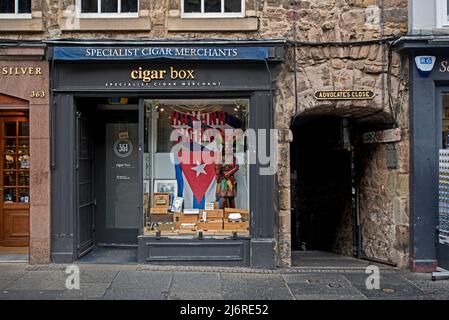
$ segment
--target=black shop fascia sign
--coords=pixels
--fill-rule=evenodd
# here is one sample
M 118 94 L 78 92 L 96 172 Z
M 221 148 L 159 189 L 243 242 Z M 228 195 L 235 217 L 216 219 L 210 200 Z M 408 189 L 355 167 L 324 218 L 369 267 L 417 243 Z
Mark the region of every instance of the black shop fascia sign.
M 246 90 L 250 91 L 265 90 L 270 87 L 271 75 L 269 64 L 282 60 L 283 50 L 283 45 L 279 44 L 275 46 L 214 46 L 202 47 L 187 46 L 129 47 L 55 46 L 51 48 L 50 55 L 51 63 L 56 66 L 54 70 L 54 90 L 74 91 L 89 88 L 93 90 L 181 90 Z

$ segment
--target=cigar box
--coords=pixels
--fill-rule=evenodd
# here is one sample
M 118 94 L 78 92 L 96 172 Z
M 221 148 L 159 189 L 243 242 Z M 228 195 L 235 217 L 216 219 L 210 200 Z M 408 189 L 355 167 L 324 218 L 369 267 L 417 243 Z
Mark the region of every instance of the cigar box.
M 249 229 L 249 223 L 248 221 L 242 222 L 229 222 L 225 220 L 223 225 L 223 229 L 225 230 L 234 231 L 248 231 Z
M 219 219 L 215 220 L 208 220 L 205 222 L 198 222 L 197 225 L 197 230 L 209 231 L 210 230 L 222 230 L 223 228 L 223 221 L 222 219 Z
M 240 216 L 241 214 L 243 220 L 248 220 L 249 216 L 249 212 L 247 209 L 229 208 L 224 208 L 224 216 L 225 220 L 227 219 L 230 213 L 240 213 Z
M 159 193 L 155 192 L 152 196 L 152 209 L 155 208 L 166 208 L 168 212 L 168 209 L 170 205 L 170 194 L 168 193 Z
M 150 210 L 150 214 L 155 215 L 167 215 L 168 213 L 168 208 L 162 207 L 151 207 Z
M 186 223 L 196 223 L 198 220 L 198 215 L 186 215 L 182 213 L 174 213 L 172 218 L 174 223 L 175 223 L 176 228 L 179 229 L 181 224 Z
M 223 209 L 215 209 L 213 210 L 201 210 L 200 213 L 200 218 L 202 218 L 203 212 L 206 212 L 206 220 L 212 219 L 210 220 L 219 219 L 223 219 Z

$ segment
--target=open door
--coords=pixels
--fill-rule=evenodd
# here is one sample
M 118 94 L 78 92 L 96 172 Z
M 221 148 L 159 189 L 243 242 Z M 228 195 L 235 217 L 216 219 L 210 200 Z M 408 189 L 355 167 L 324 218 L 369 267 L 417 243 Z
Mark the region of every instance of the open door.
M 94 226 L 95 216 L 94 171 L 94 137 L 92 127 L 92 120 L 86 115 L 78 110 L 76 120 L 76 168 L 77 190 L 76 200 L 77 202 L 77 235 L 77 254 L 78 258 L 82 257 L 92 249 L 95 243 L 94 238 L 95 224 Z

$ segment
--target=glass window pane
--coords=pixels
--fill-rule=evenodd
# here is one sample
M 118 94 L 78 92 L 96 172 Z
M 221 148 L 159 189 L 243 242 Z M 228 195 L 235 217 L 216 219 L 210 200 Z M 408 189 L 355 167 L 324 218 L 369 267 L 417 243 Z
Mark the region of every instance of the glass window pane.
M 31 0 L 19 0 L 19 5 L 18 12 L 21 13 L 31 13 Z
M 19 155 L 18 158 L 18 169 L 29 169 L 30 167 L 30 159 L 29 155 Z
M 19 136 L 25 136 L 25 137 L 29 136 L 29 123 L 27 122 L 19 122 Z
M 144 211 L 146 219 L 146 234 L 153 234 L 158 230 L 165 235 L 170 236 L 194 234 L 199 231 L 204 231 L 206 235 L 231 237 L 233 230 L 245 235 L 249 235 L 249 185 L 247 159 L 247 146 L 242 135 L 234 140 L 232 134 L 225 136 L 225 129 L 236 129 L 235 134 L 243 133 L 248 127 L 248 100 L 214 99 L 199 99 L 197 100 L 174 100 L 146 101 L 145 130 L 147 136 L 145 150 L 149 153 L 144 164 L 151 167 L 144 178 Z M 173 215 L 158 212 L 158 204 L 154 202 L 155 192 L 168 192 L 170 205 Z M 171 150 L 177 141 L 170 141 L 170 133 L 186 139 L 177 146 L 175 150 L 182 150 L 182 154 Z M 227 155 L 231 155 L 229 164 L 220 160 L 220 156 L 228 144 Z M 200 134 L 192 131 L 194 120 L 199 122 Z M 169 188 L 163 189 L 165 185 L 175 185 L 173 197 Z M 231 138 L 226 145 L 221 138 Z M 207 139 L 203 134 L 214 134 Z
M 29 172 L 27 171 L 20 171 L 18 174 L 18 185 L 21 186 L 29 186 Z
M 3 194 L 4 200 L 5 203 L 9 203 L 16 202 L 16 189 L 14 188 L 4 188 Z
M 25 203 L 29 203 L 29 188 L 19 188 L 18 190 L 18 194 L 17 201 L 15 202 Z
M 16 138 L 8 138 L 6 139 L 5 140 L 5 148 L 10 149 L 15 148 L 16 146 Z
M 1 0 L 0 3 L 0 13 L 15 13 L 15 0 Z
M 4 158 L 4 169 L 15 169 L 15 156 L 13 155 L 5 155 Z
M 101 0 L 101 12 L 104 13 L 117 13 L 118 11 L 118 0 Z
M 16 122 L 5 122 L 5 136 L 14 137 L 16 136 Z
M 189 13 L 200 13 L 201 11 L 201 0 L 184 0 L 184 12 Z
M 240 0 L 224 0 L 225 2 L 225 12 L 241 12 L 242 10 L 242 6 L 241 8 L 242 1 Z
M 221 12 L 221 0 L 204 0 L 205 4 L 204 5 L 204 11 L 208 13 L 219 12 Z
M 16 184 L 16 172 L 12 171 L 5 171 L 3 175 L 4 175 L 4 186 L 15 186 Z
M 128 12 L 138 12 L 138 1 L 136 0 L 122 0 L 121 3 L 121 12 L 125 13 Z
M 98 11 L 98 1 L 96 0 L 82 0 L 81 12 L 84 13 L 97 13 Z

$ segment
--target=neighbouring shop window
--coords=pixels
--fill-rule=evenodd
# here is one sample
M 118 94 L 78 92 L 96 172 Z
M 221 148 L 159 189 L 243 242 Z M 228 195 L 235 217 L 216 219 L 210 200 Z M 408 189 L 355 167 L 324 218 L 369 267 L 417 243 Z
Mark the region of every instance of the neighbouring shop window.
M 85 17 L 115 17 L 113 16 L 124 17 L 128 16 L 131 17 L 136 17 L 138 14 L 139 3 L 138 0 L 78 0 L 77 5 L 78 11 L 81 15 Z
M 31 0 L 0 0 L 0 18 L 27 18 L 27 17 L 31 18 Z
M 244 12 L 245 0 L 181 0 L 182 6 L 182 11 L 183 17 L 244 17 Z
M 3 191 L 4 203 L 30 203 L 30 197 L 29 186 L 30 182 L 30 155 L 29 132 L 29 123 L 26 121 L 5 121 L 3 131 Z
M 202 231 L 204 236 L 219 237 L 229 237 L 236 231 L 238 235 L 249 236 L 249 173 L 247 145 L 245 134 L 248 127 L 249 102 L 245 99 L 236 100 L 232 99 L 205 99 L 203 100 L 146 100 L 145 105 L 144 192 L 145 234 L 150 235 L 160 232 L 165 236 L 195 235 Z

